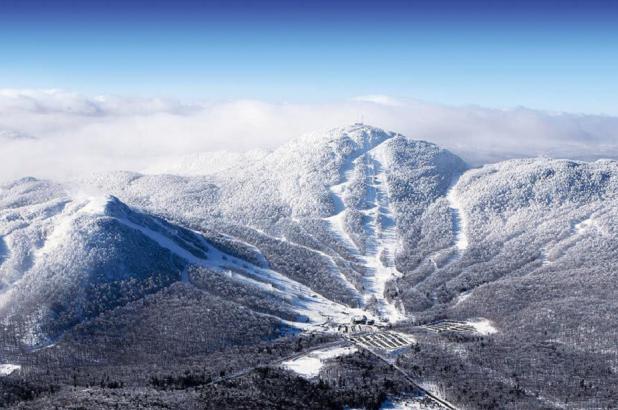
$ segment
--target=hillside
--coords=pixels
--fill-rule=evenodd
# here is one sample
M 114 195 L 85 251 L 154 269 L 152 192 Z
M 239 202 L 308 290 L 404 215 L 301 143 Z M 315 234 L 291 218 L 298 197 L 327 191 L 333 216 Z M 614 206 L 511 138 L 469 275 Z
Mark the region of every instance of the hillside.
M 209 155 L 197 155 L 199 165 L 180 175 L 119 172 L 91 175 L 65 184 L 26 178 L 0 187 L 0 318 L 5 327 L 0 364 L 22 364 L 22 369 L 0 380 L 47 385 L 50 371 L 61 385 L 91 385 L 93 380 L 78 372 L 73 381 L 61 370 L 100 362 L 107 377 L 143 390 L 152 400 L 201 408 L 204 396 L 243 395 L 264 381 L 250 372 L 240 388 L 208 387 L 217 373 L 266 366 L 289 353 L 340 340 L 391 346 L 406 342 L 406 348 L 389 354 L 399 370 L 381 368 L 364 344 L 356 354 L 332 360 L 319 374 L 322 404 L 351 405 L 361 399 L 350 392 L 354 385 L 366 385 L 364 400 L 417 396 L 429 400 L 436 391 L 455 406 L 478 408 L 555 408 L 609 407 L 618 392 L 615 301 L 618 290 L 613 267 L 618 260 L 616 221 L 618 210 L 618 164 L 613 161 L 580 162 L 546 159 L 513 160 L 471 169 L 460 158 L 433 144 L 361 124 L 303 136 L 271 152 L 247 156 L 250 162 L 232 156 L 228 167 L 215 162 L 213 172 L 201 172 Z M 164 370 L 175 381 L 184 371 L 193 376 L 205 361 L 189 392 L 168 394 L 150 379 L 131 378 L 135 371 L 159 377 Z M 358 339 L 339 330 L 363 315 L 381 340 Z M 314 388 L 278 371 L 261 374 L 273 384 L 298 383 L 298 394 Z M 72 392 L 63 388 L 59 395 L 39 393 L 36 406 L 54 405 Z M 369 369 L 379 369 L 389 388 L 366 380 Z M 97 394 L 104 398 L 114 393 L 105 384 Z M 164 164 L 170 170 L 186 168 L 184 164 Z M 418 384 L 406 388 L 406 376 Z M 348 396 L 346 404 L 334 399 Z

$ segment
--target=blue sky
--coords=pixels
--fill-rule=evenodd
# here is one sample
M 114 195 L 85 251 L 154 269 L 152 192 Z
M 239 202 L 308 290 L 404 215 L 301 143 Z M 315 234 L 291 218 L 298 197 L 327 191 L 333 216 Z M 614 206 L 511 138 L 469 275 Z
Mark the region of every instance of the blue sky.
M 221 100 L 247 98 L 278 102 L 313 102 L 339 100 L 367 94 L 382 94 L 402 98 L 414 98 L 450 104 L 475 104 L 494 107 L 524 106 L 551 110 L 618 115 L 618 7 L 614 1 L 537 1 L 533 2 L 461 1 L 357 1 L 353 2 L 247 1 L 57 1 L 0 0 L 0 88 L 60 88 L 88 94 L 112 94 Z

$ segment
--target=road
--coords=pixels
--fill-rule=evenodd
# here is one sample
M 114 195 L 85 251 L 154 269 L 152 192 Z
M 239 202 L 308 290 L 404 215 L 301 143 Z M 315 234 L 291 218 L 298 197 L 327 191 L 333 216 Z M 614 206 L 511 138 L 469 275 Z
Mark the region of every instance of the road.
M 447 409 L 456 410 L 456 407 L 448 402 L 438 397 L 429 391 L 425 389 L 405 371 L 400 367 L 393 363 L 385 357 L 370 349 L 365 346 L 360 344 L 355 345 L 376 357 L 387 364 L 402 375 L 412 386 L 420 391 L 437 404 Z
M 262 365 L 246 368 L 222 377 L 216 378 L 206 385 L 211 385 L 223 382 L 229 380 L 241 377 L 255 370 L 259 367 L 265 367 L 263 366 L 272 367 L 276 366 L 286 361 L 295 359 L 308 354 L 313 351 L 322 349 L 341 345 L 346 344 L 345 341 L 337 340 L 332 342 L 321 344 L 302 351 L 275 360 L 266 364 L 267 365 Z
M 414 388 L 421 392 L 438 405 L 449 410 L 456 410 L 456 407 L 425 389 L 404 370 L 400 367 L 394 364 L 385 357 L 360 343 L 354 343 L 354 340 L 345 339 L 318 345 L 308 349 L 278 359 L 267 364 L 266 366 L 276 366 L 286 361 L 295 359 L 308 354 L 313 351 L 330 347 L 341 346 L 347 344 L 352 343 L 359 348 L 369 353 L 387 364 L 396 371 L 400 373 Z M 216 384 L 241 377 L 253 371 L 257 368 L 264 365 L 260 365 L 244 369 L 225 376 L 214 379 L 208 385 Z

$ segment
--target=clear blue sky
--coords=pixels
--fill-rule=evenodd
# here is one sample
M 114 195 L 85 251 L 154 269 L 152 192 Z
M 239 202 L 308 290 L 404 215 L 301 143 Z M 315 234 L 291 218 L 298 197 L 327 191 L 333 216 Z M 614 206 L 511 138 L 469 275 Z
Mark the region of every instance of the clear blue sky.
M 590 113 L 618 114 L 618 2 L 593 1 L 341 1 L 137 1 L 0 0 L 0 88 L 61 88 L 88 94 L 111 94 L 209 99 L 253 98 L 274 101 L 311 102 L 337 100 L 367 94 L 383 94 L 404 98 L 415 98 L 451 104 L 475 104 L 500 107 L 523 106 Z

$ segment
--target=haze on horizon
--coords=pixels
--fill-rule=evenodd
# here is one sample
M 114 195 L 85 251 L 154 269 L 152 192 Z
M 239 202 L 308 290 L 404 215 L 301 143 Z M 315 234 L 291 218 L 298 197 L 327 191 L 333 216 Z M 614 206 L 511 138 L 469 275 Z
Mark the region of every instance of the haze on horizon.
M 618 6 L 609 1 L 548 1 L 511 4 L 481 0 L 355 2 L 245 1 L 104 1 L 0 1 L 0 172 L 4 181 L 25 176 L 68 178 L 88 172 L 121 169 L 144 171 L 152 164 L 206 151 L 270 150 L 304 133 L 350 124 L 359 121 L 403 133 L 411 138 L 429 140 L 455 152 L 473 165 L 520 157 L 541 156 L 587 160 L 618 157 L 617 55 L 614 50 L 618 34 Z

